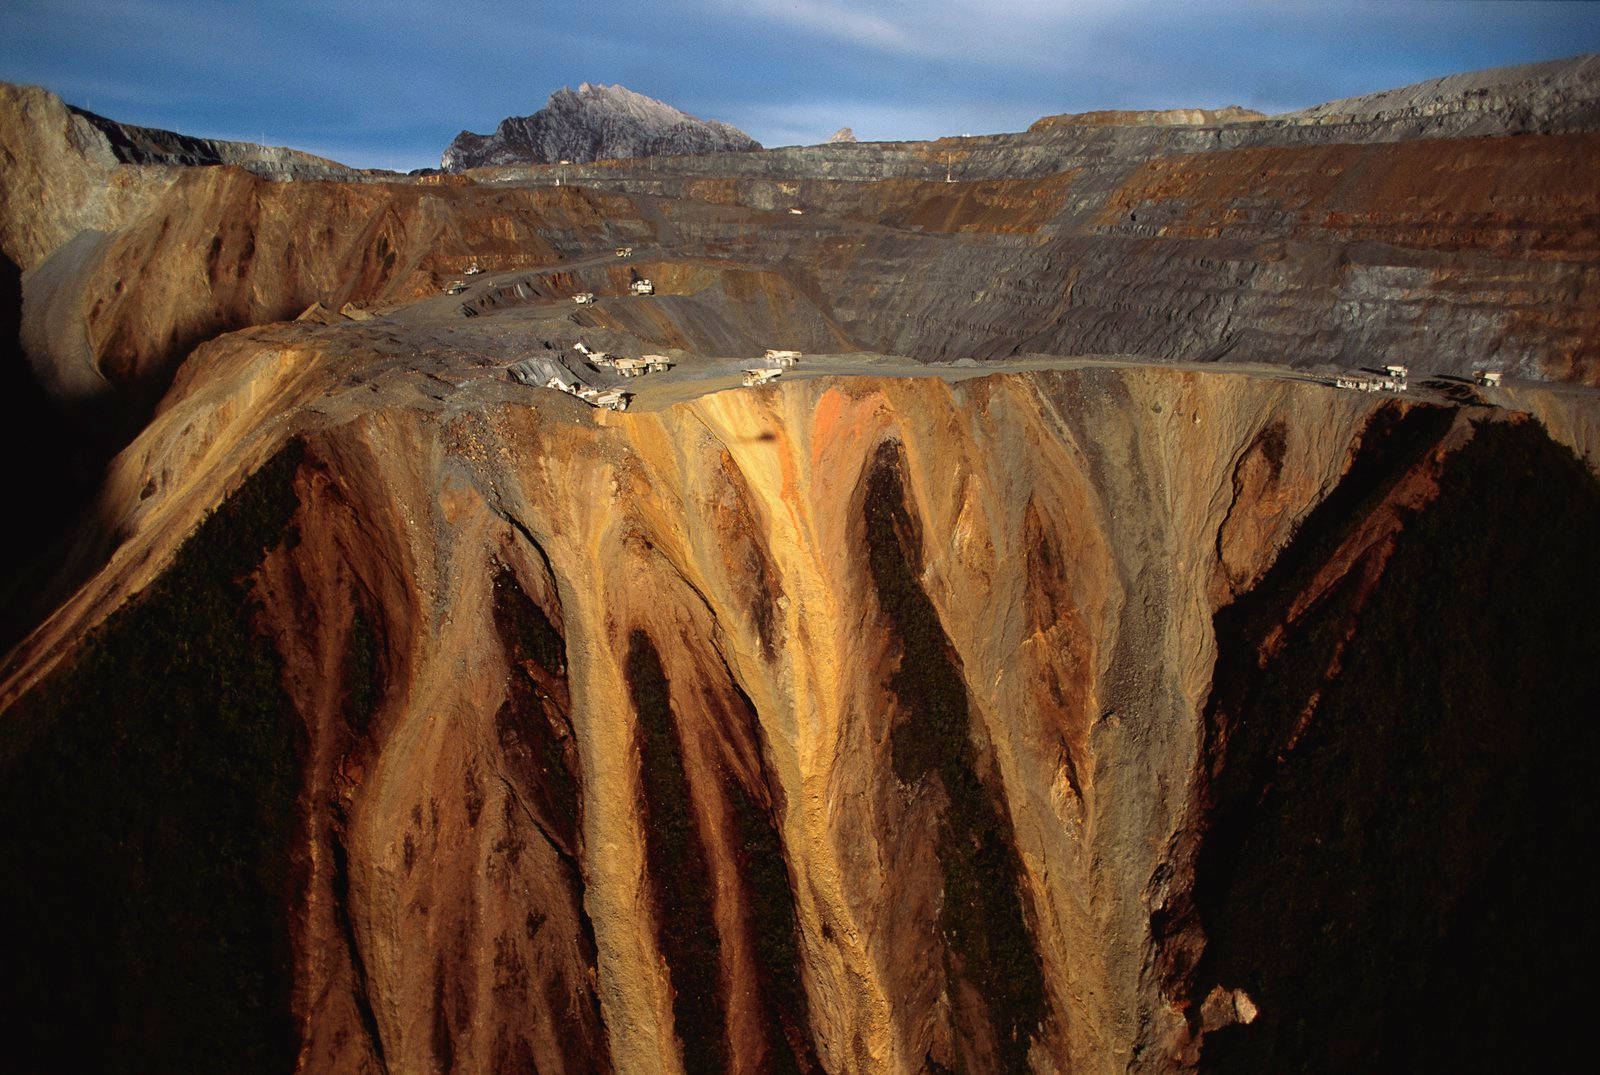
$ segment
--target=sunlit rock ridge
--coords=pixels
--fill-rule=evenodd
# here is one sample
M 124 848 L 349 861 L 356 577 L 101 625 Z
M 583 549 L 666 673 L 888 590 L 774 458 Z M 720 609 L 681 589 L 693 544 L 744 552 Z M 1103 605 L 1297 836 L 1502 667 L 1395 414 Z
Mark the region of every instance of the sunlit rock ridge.
M 530 116 L 505 118 L 490 136 L 463 131 L 444 152 L 440 164 L 447 172 L 476 167 L 524 163 L 590 162 L 596 160 L 760 149 L 758 142 L 721 120 L 700 120 L 662 102 L 619 86 L 582 84 L 576 92 L 567 87 L 553 93 L 544 108 Z
M 1588 860 L 1600 832 L 1592 775 L 1600 761 L 1600 479 L 1600 189 L 1594 61 L 1582 58 L 1358 99 L 1305 120 L 1179 110 L 925 143 L 862 143 L 346 179 L 236 166 L 158 134 L 113 136 L 41 89 L 0 87 L 0 403 L 20 512 L 7 537 L 0 667 L 0 1002 L 9 1065 L 19 1070 L 399 1072 L 1220 1072 L 1581 1069 L 1591 1050 L 1583 977 L 1600 954 Z M 632 398 L 620 411 L 509 375 L 527 364 Z M 803 352 L 769 384 L 743 385 L 771 349 Z M 1408 366 L 1405 392 L 1338 388 L 1379 378 Z M 671 367 L 626 378 L 597 354 Z

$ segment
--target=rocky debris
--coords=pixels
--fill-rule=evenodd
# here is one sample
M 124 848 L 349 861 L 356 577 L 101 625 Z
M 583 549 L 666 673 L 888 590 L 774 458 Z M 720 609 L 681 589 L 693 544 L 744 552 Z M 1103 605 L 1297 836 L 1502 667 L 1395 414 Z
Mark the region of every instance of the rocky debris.
M 1259 1015 L 1259 1009 L 1243 989 L 1229 989 L 1217 984 L 1200 1007 L 1201 1029 L 1204 1034 L 1235 1025 L 1250 1025 Z
M 1215 125 L 1258 121 L 1267 118 L 1265 113 L 1232 104 L 1221 109 L 1104 110 L 1043 116 L 1027 129 L 1032 133 L 1059 127 L 1082 126 L 1186 126 Z
M 1413 124 L 1424 120 L 1431 128 L 1447 128 L 1453 136 L 1498 135 L 1535 131 L 1593 130 L 1600 122 L 1600 54 L 1588 54 L 1566 59 L 1482 70 L 1447 76 L 1373 94 L 1337 100 L 1272 118 L 1298 124 Z
M 330 310 L 326 305 L 319 301 L 311 304 L 293 319 L 299 322 L 307 322 L 324 325 L 333 325 L 347 319 L 341 311 Z
M 622 158 L 700 154 L 760 149 L 759 143 L 722 121 L 698 119 L 662 102 L 619 86 L 583 84 L 574 92 L 566 87 L 553 93 L 544 108 L 530 116 L 505 118 L 490 136 L 463 131 L 444 152 L 440 166 L 447 171 L 521 163 L 577 163 Z
M 826 144 L 855 143 L 857 140 L 852 128 L 846 126 L 839 129 L 835 132 L 826 140 Z

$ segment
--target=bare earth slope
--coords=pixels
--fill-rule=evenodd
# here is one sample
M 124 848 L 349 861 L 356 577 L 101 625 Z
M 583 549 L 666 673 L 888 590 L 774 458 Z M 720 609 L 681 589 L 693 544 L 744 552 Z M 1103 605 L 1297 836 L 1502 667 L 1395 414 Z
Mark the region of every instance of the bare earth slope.
M 1577 1069 L 1590 1050 L 1581 978 L 1600 955 L 1585 862 L 1600 831 L 1591 793 L 1600 706 L 1600 439 L 1595 132 L 1502 92 L 1477 112 L 1522 134 L 1434 129 L 1426 101 L 1379 102 L 1388 119 L 1053 125 L 1016 136 L 888 146 L 846 144 L 564 169 L 504 168 L 418 182 L 332 182 L 119 159 L 59 100 L 11 89 L 3 99 L 6 357 L 22 402 L 122 424 L 77 524 L 56 529 L 12 584 L 15 645 L 0 660 L 0 938 L 8 957 L 0 1007 L 8 1063 L 20 1070 L 1111 1072 Z M 528 360 L 633 398 L 620 413 L 507 375 Z M 1333 375 L 1400 360 L 1412 369 L 1406 394 L 1341 391 Z M 774 384 L 740 386 L 768 348 L 805 352 Z M 1536 75 L 1573 101 L 1592 80 L 1582 59 Z M 628 379 L 593 353 L 672 364 Z M 23 434 L 12 455 L 51 461 Z

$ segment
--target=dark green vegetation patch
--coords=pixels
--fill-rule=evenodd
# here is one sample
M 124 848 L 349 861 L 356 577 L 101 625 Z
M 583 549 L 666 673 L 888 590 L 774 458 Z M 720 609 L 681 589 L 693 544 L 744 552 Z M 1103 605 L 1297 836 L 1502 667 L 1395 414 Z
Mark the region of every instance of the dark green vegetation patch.
M 639 725 L 642 799 L 640 809 L 659 951 L 663 954 L 674 993 L 673 1012 L 687 1071 L 695 1072 L 725 1071 L 729 1065 L 719 971 L 719 940 L 713 913 L 713 888 L 709 865 L 694 814 L 677 723 L 670 704 L 669 686 L 657 651 L 647 632 L 636 630 L 631 633 L 625 674 Z
M 568 857 L 576 855 L 580 814 L 579 762 L 570 738 L 570 717 L 550 689 L 565 691 L 565 642 L 541 608 L 525 594 L 510 568 L 501 568 L 493 583 L 495 624 L 512 668 L 507 698 L 496 715 L 496 728 L 503 755 L 517 781 L 517 791 L 529 799 L 554 831 Z M 541 676 L 525 667 L 530 661 Z
M 0 948 L 6 952 L 3 994 L 7 1064 L 15 1070 L 98 1071 L 284 1071 L 292 1069 L 297 1040 L 290 1018 L 291 957 L 288 913 L 294 884 L 289 855 L 296 831 L 298 719 L 281 687 L 278 651 L 256 631 L 248 575 L 285 538 L 297 503 L 292 487 L 303 449 L 293 442 L 248 479 L 189 537 L 163 576 L 89 634 L 78 653 L 6 714 L 0 724 Z
M 902 642 L 904 656 L 888 684 L 905 716 L 892 731 L 891 749 L 897 778 L 906 785 L 937 777 L 949 802 L 939 828 L 938 851 L 944 875 L 944 900 L 940 929 L 946 940 L 947 973 L 970 983 L 985 1000 L 1003 1071 L 1026 1070 L 1029 1045 L 1047 1009 L 1042 965 L 1025 918 L 1018 882 L 1022 867 L 1003 800 L 979 775 L 965 687 L 954 651 L 914 568 L 922 558 L 920 535 L 907 507 L 898 447 L 887 443 L 879 449 L 867 480 L 864 505 L 870 567 L 881 606 Z
M 519 802 L 539 819 L 540 830 L 556 852 L 564 884 L 580 924 L 574 942 L 588 978 L 570 984 L 579 1001 L 567 994 L 563 976 L 551 975 L 546 981 L 548 1009 L 562 1030 L 564 1049 L 574 1064 L 599 1072 L 611 1069 L 600 1002 L 593 983 L 598 980 L 594 929 L 584 907 L 584 882 L 580 856 L 582 796 L 581 765 L 571 730 L 564 638 L 538 603 L 525 594 L 512 569 L 501 566 L 493 581 L 493 617 L 510 666 L 507 698 L 496 712 L 496 732 L 511 787 Z M 533 941 L 545 919 L 530 913 L 526 929 L 527 940 Z M 528 1047 L 520 1038 L 497 1047 L 505 1056 Z
M 767 1039 L 766 1068 L 777 1073 L 821 1071 L 811 1038 L 809 1007 L 801 976 L 800 928 L 782 841 L 774 815 L 754 799 L 731 773 L 724 777 L 724 795 L 732 807 L 736 830 L 737 872 L 749 904 L 749 931 L 754 945 Z M 733 698 L 752 738 L 759 736 L 759 720 L 751 699 L 734 683 Z
M 364 609 L 358 603 L 353 615 L 347 646 L 343 672 L 346 720 L 353 734 L 361 738 L 367 734 L 381 699 L 383 686 L 381 641 Z

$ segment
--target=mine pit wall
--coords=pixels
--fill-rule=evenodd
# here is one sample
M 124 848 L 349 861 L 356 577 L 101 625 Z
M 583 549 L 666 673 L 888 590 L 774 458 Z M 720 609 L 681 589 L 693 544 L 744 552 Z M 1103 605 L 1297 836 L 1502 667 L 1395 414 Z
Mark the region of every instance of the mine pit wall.
M 627 197 L 575 189 L 506 191 L 483 188 L 317 182 L 270 182 L 233 167 L 185 170 L 117 231 L 81 234 L 24 274 L 24 330 L 32 362 L 55 378 L 72 378 L 64 395 L 108 394 L 141 419 L 155 406 L 180 362 L 200 343 L 235 329 L 293 318 L 317 301 L 334 311 L 349 302 L 364 307 L 408 302 L 436 294 L 474 260 L 488 271 L 552 264 L 573 249 L 589 251 L 638 238 L 637 213 Z
M 928 359 L 1002 356 L 1017 352 L 1140 354 L 1168 361 L 1232 360 L 1311 365 L 1421 364 L 1459 375 L 1490 365 L 1524 375 L 1594 384 L 1600 364 L 1590 326 L 1596 315 L 1596 204 L 1591 189 L 1572 183 L 1571 161 L 1596 158 L 1600 136 L 1583 132 L 1402 142 L 1330 137 L 1325 129 L 1314 136 L 1197 141 L 1195 132 L 1149 147 L 1069 156 L 1036 173 L 1020 141 L 1003 163 L 948 184 L 932 176 L 814 173 L 797 161 L 788 175 L 760 174 L 760 161 L 728 161 L 722 174 L 703 161 L 662 162 L 663 178 L 619 164 L 587 175 L 597 188 L 660 197 L 661 237 L 677 250 L 709 251 L 814 279 L 845 328 L 870 349 Z M 914 149 L 936 156 L 933 142 Z
M 1590 326 L 1596 316 L 1594 200 L 1570 184 L 1570 161 L 1596 155 L 1597 135 L 1366 146 L 1278 147 L 1176 156 L 1083 170 L 1065 185 L 1036 181 L 1035 198 L 1057 207 L 1048 225 L 1023 227 L 1039 210 L 957 202 L 948 215 L 886 211 L 882 220 L 930 221 L 907 234 L 874 231 L 861 236 L 851 258 L 819 263 L 817 276 L 848 329 L 875 349 L 932 358 L 1005 355 L 1016 352 L 1141 354 L 1170 361 L 1215 360 L 1358 366 L 1394 361 L 1462 375 L 1486 365 L 1528 376 L 1593 383 L 1600 364 Z
M 1557 1070 L 1581 1063 L 1574 1002 L 1561 987 L 1600 943 L 1585 906 L 1594 886 L 1554 883 L 1600 823 L 1584 791 L 1598 747 L 1590 713 L 1600 694 L 1600 677 L 1579 657 L 1600 639 L 1599 590 L 1583 537 L 1600 521 L 1600 481 L 1531 422 L 1476 422 L 1463 413 L 1381 411 L 1369 424 L 1349 472 L 1304 522 L 1265 577 L 1216 613 L 1219 661 L 1203 720 L 1204 760 L 1191 816 L 1199 823 L 1175 840 L 1172 877 L 1152 907 L 1170 993 L 1200 999 L 1212 985 L 1246 985 L 1262 1016 L 1249 1029 L 1221 1027 L 1189 1058 L 1204 1070 L 1346 1069 L 1378 1058 L 1394 1069 L 1503 1069 L 1529 1063 Z M 1205 1012 L 1191 1007 L 1191 1025 L 1204 1026 Z
M 924 359 L 1003 357 L 1017 352 L 1139 354 L 1159 360 L 1358 365 L 1397 361 L 1463 375 L 1488 364 L 1515 374 L 1594 384 L 1600 363 L 1590 326 L 1600 310 L 1594 270 L 1600 209 L 1591 188 L 1574 183 L 1571 163 L 1600 155 L 1600 134 L 1576 133 L 1368 144 L 1164 144 L 1159 152 L 1085 154 L 1033 175 L 1022 164 L 953 183 L 895 175 L 876 179 L 678 174 L 655 196 L 611 188 L 270 182 L 233 168 L 187 169 L 141 197 L 139 209 L 24 262 L 24 326 L 33 360 L 75 391 L 127 394 L 142 415 L 195 344 L 221 332 L 293 316 L 312 304 L 380 306 L 433 295 L 474 258 L 487 269 L 535 268 L 619 244 L 651 246 L 652 276 L 680 274 L 698 306 L 649 324 L 652 299 L 627 314 L 642 339 L 726 349 L 753 337 L 800 334 L 811 351 L 847 340 L 860 347 Z M 627 270 L 609 265 L 605 283 Z
M 294 1023 L 301 1062 L 310 1068 L 495 1070 L 532 1059 L 543 1070 L 675 1070 L 726 1055 L 731 1069 L 920 1070 L 927 1063 L 1094 1070 L 1187 1068 L 1199 1061 L 1204 972 L 1174 972 L 1171 955 L 1228 923 L 1197 911 L 1201 935 L 1151 920 L 1182 898 L 1210 784 L 1203 776 L 1219 609 L 1252 590 L 1306 515 L 1339 485 L 1377 407 L 1425 417 L 1435 411 L 1292 382 L 1150 369 L 997 376 L 971 381 L 832 379 L 715 394 L 668 410 L 572 420 L 565 411 L 509 406 L 443 418 L 392 408 L 311 434 L 296 481 L 298 541 L 270 553 L 252 582 L 304 742 L 297 753 L 303 889 L 291 901 Z M 989 979 L 970 962 L 971 928 L 950 921 L 960 817 L 976 818 L 1005 934 L 1036 954 L 1044 996 L 1022 1016 L 994 1000 L 1027 981 Z M 907 681 L 916 654 L 943 662 L 946 702 L 967 713 L 930 777 L 896 756 L 921 749 Z M 161 563 L 184 528 L 150 523 L 131 532 L 126 557 Z M 689 900 L 707 910 L 686 962 L 682 918 L 662 913 Z M 661 789 L 686 788 L 678 820 L 663 817 Z

